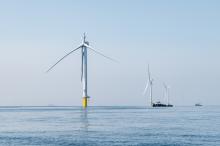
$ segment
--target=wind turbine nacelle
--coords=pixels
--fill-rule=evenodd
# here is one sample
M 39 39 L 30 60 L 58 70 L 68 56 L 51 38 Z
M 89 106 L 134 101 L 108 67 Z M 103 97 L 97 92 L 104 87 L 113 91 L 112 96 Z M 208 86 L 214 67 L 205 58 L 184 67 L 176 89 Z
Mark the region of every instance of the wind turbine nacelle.
M 87 41 L 84 42 L 86 43 L 84 44 L 89 45 L 89 42 Z

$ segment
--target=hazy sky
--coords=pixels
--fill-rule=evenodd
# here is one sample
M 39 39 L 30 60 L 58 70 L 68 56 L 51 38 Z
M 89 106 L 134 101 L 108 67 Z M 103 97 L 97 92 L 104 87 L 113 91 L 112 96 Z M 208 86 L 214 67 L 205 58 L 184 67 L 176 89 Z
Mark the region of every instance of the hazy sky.
M 47 74 L 45 72 L 48 68 L 64 55 L 79 45 L 82 41 L 83 32 L 87 33 L 87 39 L 94 48 L 111 57 L 116 59 L 121 63 L 115 63 L 89 51 L 88 62 L 88 93 L 91 97 L 89 105 L 138 105 L 143 106 L 149 103 L 149 93 L 144 96 L 142 95 L 147 79 L 147 65 L 149 62 L 154 82 L 154 101 L 160 100 L 164 102 L 162 82 L 165 82 L 171 86 L 171 103 L 175 105 L 192 105 L 198 102 L 209 105 L 214 104 L 220 104 L 220 1 L 208 0 L 165 0 L 135 0 L 131 1 L 123 0 L 96 1 L 52 0 L 0 0 L 0 105 L 81 105 L 82 91 L 82 85 L 80 79 L 80 66 L 81 64 L 80 51 L 73 54 L 61 62 L 54 70 Z

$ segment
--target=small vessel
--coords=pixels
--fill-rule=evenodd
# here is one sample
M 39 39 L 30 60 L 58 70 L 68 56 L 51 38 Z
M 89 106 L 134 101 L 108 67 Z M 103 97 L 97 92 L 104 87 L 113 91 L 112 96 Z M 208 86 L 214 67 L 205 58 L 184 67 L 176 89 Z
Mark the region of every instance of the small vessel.
M 168 103 L 167 107 L 173 107 L 173 105 L 169 104 Z
M 173 105 L 169 104 L 164 104 L 159 101 L 157 102 L 152 104 L 153 107 L 173 107 Z
M 195 106 L 202 106 L 202 104 L 198 103 L 196 103 Z
M 152 104 L 153 107 L 167 107 L 167 105 L 166 104 L 162 104 L 159 100 L 158 102 Z

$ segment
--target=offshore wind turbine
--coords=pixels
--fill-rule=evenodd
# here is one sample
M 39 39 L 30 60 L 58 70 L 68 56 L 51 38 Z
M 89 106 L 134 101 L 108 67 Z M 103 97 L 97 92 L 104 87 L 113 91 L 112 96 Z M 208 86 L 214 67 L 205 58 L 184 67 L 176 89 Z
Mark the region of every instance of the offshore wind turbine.
M 149 66 L 148 64 L 148 80 L 146 86 L 144 90 L 144 95 L 145 95 L 148 89 L 149 87 L 150 89 L 150 106 L 154 107 L 153 106 L 153 78 L 151 76 Z
M 165 89 L 165 93 L 164 94 L 167 100 L 167 107 L 173 107 L 172 103 L 171 105 L 169 99 L 170 98 L 169 95 L 170 97 L 169 92 L 170 86 L 169 86 L 164 83 L 163 84 L 163 85 Z
M 87 75 L 87 50 L 90 50 L 112 61 L 116 62 L 118 62 L 113 59 L 97 51 L 90 46 L 88 41 L 86 41 L 86 36 L 84 32 L 83 40 L 82 44 L 80 46 L 68 53 L 59 60 L 52 66 L 46 71 L 49 72 L 51 70 L 60 62 L 65 58 L 74 52 L 80 49 L 81 51 L 81 62 L 82 60 L 81 69 L 81 81 L 83 86 L 83 90 L 82 97 L 83 97 L 82 104 L 83 108 L 86 108 L 88 104 L 88 99 L 89 97 L 87 91 L 88 93 L 87 86 L 88 88 Z
M 171 87 L 167 86 L 164 82 L 163 85 L 165 90 L 164 95 L 167 100 L 167 105 L 169 105 L 169 88 Z

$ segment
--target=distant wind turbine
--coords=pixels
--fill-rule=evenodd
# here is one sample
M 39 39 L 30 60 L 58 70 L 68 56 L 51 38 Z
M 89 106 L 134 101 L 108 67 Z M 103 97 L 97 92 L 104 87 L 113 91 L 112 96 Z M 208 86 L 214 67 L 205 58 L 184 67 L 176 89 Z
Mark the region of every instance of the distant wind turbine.
M 163 84 L 165 90 L 165 94 L 164 92 L 165 97 L 167 100 L 167 105 L 170 105 L 169 100 L 169 91 L 170 87 L 164 83 Z
M 84 32 L 83 40 L 82 44 L 80 46 L 68 53 L 54 64 L 54 65 L 50 67 L 47 71 L 48 72 L 54 68 L 60 61 L 61 63 L 61 61 L 72 53 L 80 49 L 81 49 L 81 57 L 82 55 L 81 62 L 82 60 L 81 69 L 81 80 L 83 87 L 83 100 L 82 102 L 83 108 L 86 108 L 88 103 L 88 99 L 89 97 L 87 93 L 87 49 L 88 49 L 108 59 L 112 61 L 117 62 L 117 61 L 97 51 L 90 46 L 88 41 L 86 41 L 86 36 Z
M 148 64 L 148 79 L 145 89 L 144 88 L 144 93 L 143 94 L 145 95 L 149 87 L 150 89 L 150 105 L 153 106 L 153 96 L 152 98 L 153 95 L 152 94 L 153 90 L 152 92 L 153 86 L 153 78 L 151 76 L 149 66 Z

